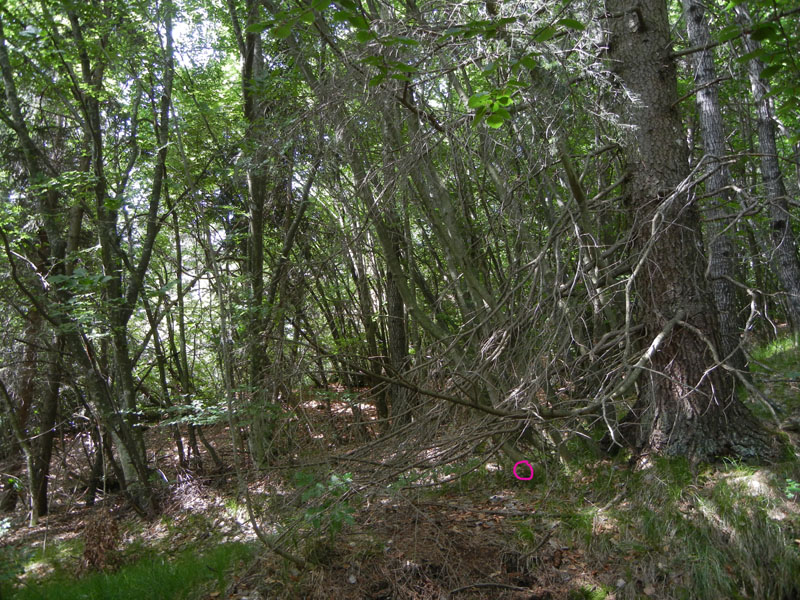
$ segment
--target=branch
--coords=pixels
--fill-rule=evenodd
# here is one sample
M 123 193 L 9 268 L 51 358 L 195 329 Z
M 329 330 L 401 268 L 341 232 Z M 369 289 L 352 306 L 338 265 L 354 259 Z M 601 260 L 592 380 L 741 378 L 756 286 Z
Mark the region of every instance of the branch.
M 4 228 L 0 227 L 0 233 L 9 263 L 11 276 L 13 280 L 19 289 L 31 302 L 37 311 L 49 322 L 56 327 L 60 327 L 62 323 L 48 312 L 42 303 L 28 290 L 19 277 L 13 257 L 15 253 L 11 250 L 6 233 Z
M 485 583 L 475 583 L 460 587 L 450 591 L 449 594 L 456 594 L 456 593 L 474 588 L 495 588 L 506 589 L 516 591 L 528 592 L 532 591 L 528 588 L 511 585 L 507 584 L 491 582 L 487 582 Z
M 429 122 L 435 129 L 441 133 L 446 133 L 445 129 L 442 126 L 437 120 L 434 115 L 419 108 L 410 103 L 406 97 L 399 95 L 395 95 L 395 99 L 403 106 L 413 113 L 418 117 L 423 118 Z
M 154 170 L 145 237 L 142 243 L 142 252 L 138 266 L 131 274 L 131 281 L 124 297 L 125 307 L 123 317 L 126 323 L 132 314 L 140 293 L 144 285 L 144 281 L 150 262 L 156 237 L 163 223 L 158 220 L 158 213 L 167 171 L 166 164 L 169 146 L 169 119 L 173 88 L 174 74 L 173 37 L 171 7 L 167 7 L 165 19 L 165 30 L 166 44 L 164 55 L 163 91 L 160 101 L 160 118 L 157 122 L 156 136 L 160 145 Z
M 727 371 L 732 372 L 739 381 L 751 393 L 760 399 L 770 412 L 778 429 L 782 429 L 778 417 L 772 404 L 769 399 L 748 380 L 740 370 L 729 365 L 720 359 L 715 346 L 712 342 L 703 332 L 693 325 L 689 323 L 681 321 L 681 325 L 685 327 L 697 335 L 706 345 L 709 349 L 716 364 Z
M 601 406 L 606 402 L 625 395 L 638 379 L 644 370 L 645 363 L 649 361 L 676 324 L 681 323 L 686 314 L 684 309 L 680 309 L 676 315 L 672 318 L 656 336 L 647 349 L 630 369 L 627 375 L 612 391 L 582 408 L 569 411 L 561 411 L 555 410 L 540 412 L 539 416 L 543 419 L 561 418 L 577 416 L 588 413 Z
M 301 201 L 296 214 L 286 233 L 278 263 L 268 289 L 267 301 L 266 305 L 271 313 L 273 305 L 277 296 L 278 288 L 291 252 L 297 232 L 301 223 L 308 205 L 311 188 L 321 161 L 319 158 L 314 164 L 303 189 Z M 268 321 L 271 317 L 271 314 L 266 317 Z
M 227 0 L 227 6 L 231 20 L 232 27 L 239 52 L 241 57 L 244 58 L 245 54 L 245 48 L 244 39 L 239 18 L 237 14 L 235 4 L 233 0 Z
M 388 377 L 356 366 L 357 370 L 353 372 L 345 371 L 346 374 L 364 374 L 386 383 L 398 385 L 419 394 L 439 399 L 470 408 L 499 417 L 517 419 L 526 419 L 530 417 L 530 414 L 523 412 L 510 412 L 462 399 L 458 397 L 418 387 L 404 379 L 396 377 Z M 353 364 L 345 359 L 341 361 L 347 364 Z
M 670 58 L 675 58 L 711 49 L 729 41 L 732 41 L 741 37 L 744 35 L 748 35 L 753 32 L 753 27 L 741 28 L 740 33 L 724 42 L 720 41 L 716 41 L 706 44 L 687 48 L 682 50 L 669 52 Z M 775 14 L 764 20 L 759 24 L 779 21 L 783 18 L 800 12 L 800 7 L 794 9 Z
M 716 78 L 697 87 L 693 89 L 679 98 L 673 102 L 672 106 L 673 108 L 677 106 L 685 100 L 696 94 L 698 92 L 708 87 L 710 87 L 720 82 L 725 81 L 732 78 L 729 76 L 722 76 Z

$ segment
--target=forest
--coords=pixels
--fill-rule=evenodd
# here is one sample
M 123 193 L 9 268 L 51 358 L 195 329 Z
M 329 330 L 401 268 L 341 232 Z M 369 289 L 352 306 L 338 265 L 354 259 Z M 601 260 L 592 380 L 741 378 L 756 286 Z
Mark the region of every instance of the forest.
M 800 7 L 789 0 L 466 0 L 0 0 L 0 599 L 325 599 L 471 600 L 800 599 L 800 284 Z

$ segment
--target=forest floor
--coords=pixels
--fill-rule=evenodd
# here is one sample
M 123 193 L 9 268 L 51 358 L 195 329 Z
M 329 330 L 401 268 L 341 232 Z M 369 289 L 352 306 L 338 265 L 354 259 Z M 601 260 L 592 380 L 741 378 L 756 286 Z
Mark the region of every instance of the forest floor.
M 141 519 L 116 493 L 100 497 L 95 507 L 83 507 L 81 495 L 68 484 L 80 458 L 80 440 L 63 439 L 54 477 L 52 512 L 36 527 L 27 527 L 21 511 L 0 521 L 0 597 L 27 599 L 117 598 L 148 599 L 266 600 L 271 598 L 402 599 L 556 599 L 713 598 L 800 599 L 800 467 L 796 461 L 762 467 L 735 462 L 691 467 L 685 460 L 656 460 L 650 469 L 633 473 L 624 459 L 597 458 L 578 444 L 558 459 L 535 465 L 535 479 L 521 482 L 490 459 L 464 458 L 438 470 L 412 469 L 365 493 L 354 493 L 360 464 L 347 465 L 347 472 L 328 458 L 334 450 L 339 455 L 358 444 L 347 432 L 353 421 L 346 401 L 307 402 L 302 408 L 306 432 L 327 431 L 324 452 L 315 433 L 295 455 L 263 472 L 246 468 L 248 493 L 256 522 L 270 539 L 306 563 L 302 568 L 273 554 L 258 542 L 235 472 L 230 468 L 220 471 L 178 468 L 168 428 L 154 427 L 147 434 L 149 452 L 164 483 L 160 488 L 161 514 L 153 520 Z M 800 357 L 795 347 L 778 346 L 758 358 L 765 366 L 755 376 L 760 389 L 778 404 L 791 442 L 797 446 L 793 423 L 800 422 Z M 228 427 L 216 424 L 205 431 L 227 466 L 233 463 Z M 104 572 L 87 572 L 84 559 L 87 543 L 108 554 Z M 113 520 L 113 540 L 92 541 L 86 524 Z

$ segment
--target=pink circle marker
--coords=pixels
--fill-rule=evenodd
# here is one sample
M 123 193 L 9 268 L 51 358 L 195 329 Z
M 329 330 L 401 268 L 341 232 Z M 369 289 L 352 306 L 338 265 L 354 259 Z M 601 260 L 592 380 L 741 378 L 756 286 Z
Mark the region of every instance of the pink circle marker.
M 532 480 L 534 475 L 534 471 L 532 466 L 530 462 L 526 460 L 521 460 L 514 464 L 513 471 L 514 475 L 517 479 L 527 481 Z M 530 470 L 530 477 L 525 478 L 518 475 L 517 472 L 517 466 L 520 464 L 526 464 Z

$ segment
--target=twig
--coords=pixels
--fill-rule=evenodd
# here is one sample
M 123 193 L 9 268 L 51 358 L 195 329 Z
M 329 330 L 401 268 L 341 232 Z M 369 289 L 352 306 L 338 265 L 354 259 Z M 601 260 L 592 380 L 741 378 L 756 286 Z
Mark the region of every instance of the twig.
M 449 594 L 453 594 L 473 588 L 497 588 L 508 589 L 514 591 L 530 591 L 530 588 L 521 587 L 507 584 L 490 582 L 485 582 L 483 583 L 475 583 L 460 587 L 450 591 Z

